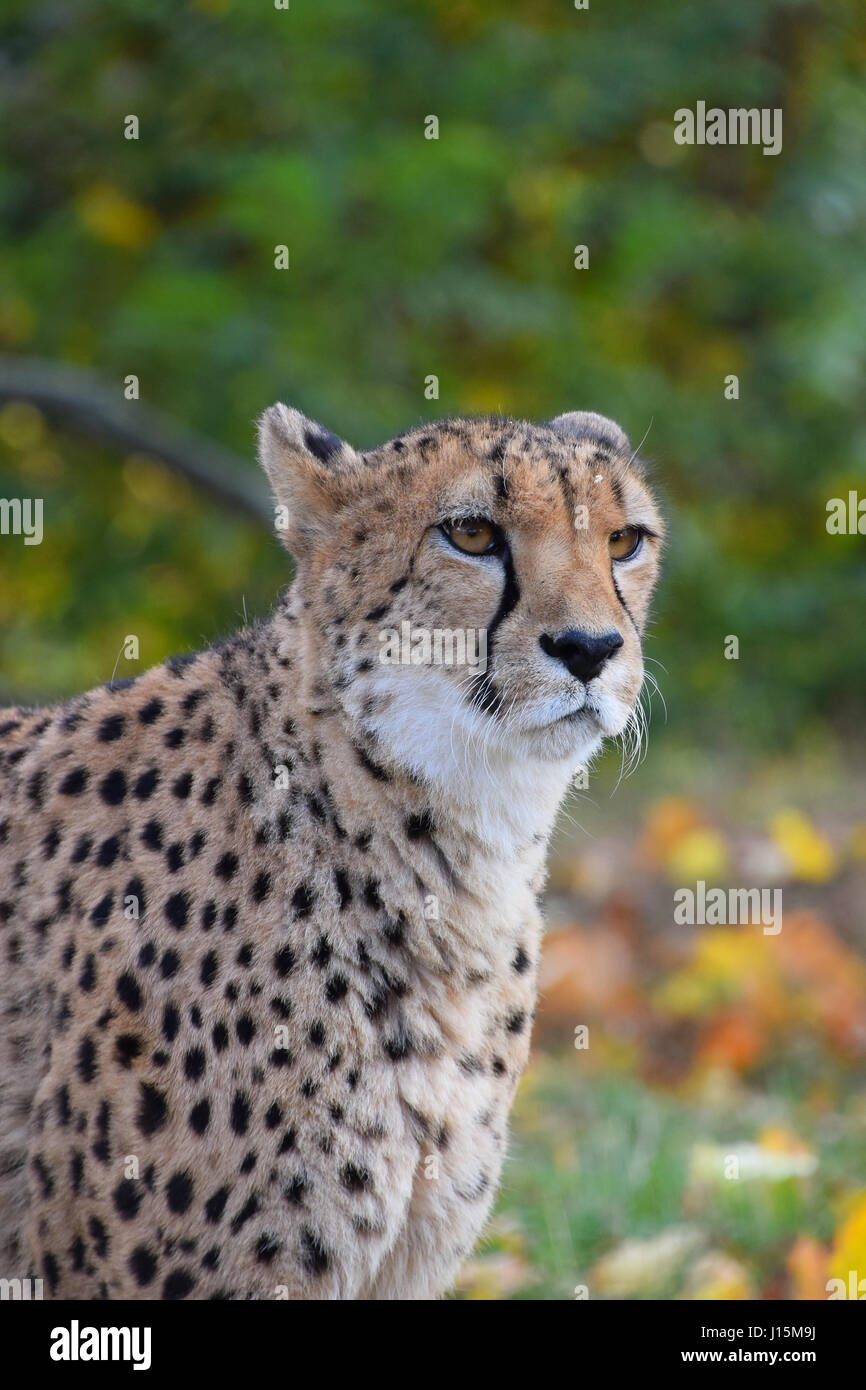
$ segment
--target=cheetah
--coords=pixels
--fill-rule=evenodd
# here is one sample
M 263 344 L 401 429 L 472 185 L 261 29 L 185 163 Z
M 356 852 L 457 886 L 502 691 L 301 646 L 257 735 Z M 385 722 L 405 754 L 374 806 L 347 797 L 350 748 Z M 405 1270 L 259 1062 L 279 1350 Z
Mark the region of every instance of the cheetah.
M 513 1095 L 527 1060 L 543 927 L 537 903 L 553 819 L 575 773 L 632 719 L 644 675 L 641 641 L 661 557 L 663 523 L 634 452 L 619 426 L 591 412 L 568 412 L 543 425 L 489 417 L 423 425 L 363 454 L 296 410 L 278 403 L 259 422 L 260 458 L 274 493 L 276 529 L 295 561 L 295 578 L 267 618 L 218 644 L 43 710 L 3 712 L 0 830 L 3 1046 L 0 1142 L 0 1268 L 6 1276 L 42 1278 L 46 1296 L 76 1299 L 433 1299 L 446 1295 L 484 1226 L 498 1185 Z M 419 629 L 483 633 L 484 662 L 406 659 L 384 660 L 385 637 Z

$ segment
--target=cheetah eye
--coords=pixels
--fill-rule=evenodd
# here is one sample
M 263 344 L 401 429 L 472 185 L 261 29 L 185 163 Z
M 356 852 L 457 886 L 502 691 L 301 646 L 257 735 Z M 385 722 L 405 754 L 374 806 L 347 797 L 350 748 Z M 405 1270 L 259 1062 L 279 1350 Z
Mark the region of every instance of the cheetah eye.
M 456 549 L 471 555 L 481 555 L 493 553 L 500 548 L 502 541 L 502 533 L 493 523 L 484 518 L 476 517 L 469 517 L 442 523 L 440 530 Z
M 636 555 L 642 544 L 644 537 L 644 531 L 637 527 L 629 526 L 613 532 L 609 537 L 608 542 L 609 552 L 613 560 L 620 561 L 629 559 Z

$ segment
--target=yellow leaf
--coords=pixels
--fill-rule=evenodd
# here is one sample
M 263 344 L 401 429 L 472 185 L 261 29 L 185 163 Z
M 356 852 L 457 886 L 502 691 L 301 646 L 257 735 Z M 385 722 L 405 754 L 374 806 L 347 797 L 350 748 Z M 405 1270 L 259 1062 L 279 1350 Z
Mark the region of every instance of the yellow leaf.
M 855 1271 L 858 1278 L 866 1278 L 866 1193 L 862 1193 L 857 1199 L 836 1234 L 828 1266 L 830 1276 L 848 1281 L 849 1271 Z
M 795 809 L 784 809 L 773 817 L 770 828 L 775 841 L 787 858 L 794 876 L 800 879 L 813 882 L 824 882 L 830 879 L 837 870 L 837 857 L 830 843 L 804 814 Z
M 690 1272 L 682 1297 L 687 1300 L 708 1301 L 736 1301 L 747 1300 L 753 1297 L 747 1271 L 740 1262 L 718 1250 L 712 1250 L 697 1260 Z
M 700 879 L 709 880 L 717 878 L 723 874 L 727 866 L 728 856 L 726 844 L 719 833 L 709 828 L 700 828 L 687 833 L 671 848 L 666 857 L 665 867 L 668 874 L 675 882 L 686 883 Z
M 150 208 L 130 198 L 115 186 L 106 182 L 99 182 L 80 192 L 76 200 L 77 211 L 82 222 L 98 241 L 128 249 L 135 250 L 145 246 L 157 236 L 159 229 L 158 220 Z

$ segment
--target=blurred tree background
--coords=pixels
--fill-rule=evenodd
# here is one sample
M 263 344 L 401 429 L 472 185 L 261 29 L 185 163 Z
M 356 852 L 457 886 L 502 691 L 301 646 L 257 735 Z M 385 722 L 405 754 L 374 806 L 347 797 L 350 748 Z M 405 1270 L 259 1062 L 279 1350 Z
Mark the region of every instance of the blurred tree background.
M 620 3 L 579 12 L 562 0 L 517 4 L 463 0 L 296 0 L 289 11 L 236 0 L 7 0 L 2 21 L 0 349 L 95 367 L 121 395 L 126 374 L 140 377 L 142 399 L 253 461 L 253 419 L 272 399 L 285 398 L 364 448 L 426 417 L 493 410 L 538 419 L 568 408 L 592 408 L 615 416 L 646 449 L 669 504 L 673 540 L 652 651 L 677 678 L 665 682 L 672 727 L 715 742 L 792 747 L 817 725 L 853 729 L 866 673 L 866 644 L 851 629 L 866 596 L 862 539 L 827 535 L 825 501 L 863 483 L 864 403 L 866 24 L 856 0 Z M 19 410 L 2 421 L 2 495 L 44 494 L 49 542 L 40 548 L 3 547 L 3 590 L 15 599 L 1 654 L 6 698 L 64 695 L 106 677 L 126 629 L 147 633 L 147 662 L 234 625 L 244 594 L 248 614 L 265 610 L 284 570 L 276 549 L 141 462 L 101 453 L 74 436 L 52 437 Z M 774 158 L 755 147 L 679 147 L 672 139 L 674 109 L 696 103 L 784 108 L 784 149 Z M 740 662 L 722 659 L 724 635 L 740 636 Z M 274 270 L 274 245 L 289 246 L 290 270 Z M 740 400 L 724 399 L 724 376 L 740 376 Z M 590 269 L 574 269 L 574 245 L 590 247 Z M 123 139 L 125 115 L 139 116 L 140 139 Z M 427 374 L 440 377 L 440 400 L 424 400 Z M 439 116 L 439 140 L 424 140 L 426 115 Z
M 559 1179 L 573 1192 L 570 1151 L 535 1153 L 529 1099 L 511 1206 L 527 1230 L 502 1234 L 496 1290 L 568 1295 L 582 1267 L 635 1229 L 663 1242 L 646 1257 L 695 1297 L 816 1289 L 833 1239 L 866 1245 L 851 1135 L 863 1132 L 863 1112 L 842 1115 L 866 1046 L 865 989 L 843 1038 L 822 1030 L 826 1002 L 806 1001 L 815 1044 L 800 1073 L 763 1073 L 788 1043 L 772 992 L 730 1020 L 729 1000 L 748 988 L 756 961 L 722 942 L 715 956 L 648 955 L 631 934 L 621 875 L 654 873 L 678 883 L 704 872 L 799 884 L 829 943 L 825 971 L 856 986 L 845 951 L 865 945 L 854 929 L 866 832 L 851 823 L 863 746 L 864 538 L 826 533 L 826 501 L 866 489 L 864 378 L 866 286 L 866 16 L 855 0 L 623 0 L 577 12 L 568 0 L 293 0 L 287 11 L 260 0 L 6 0 L 0 25 L 0 353 L 91 368 L 122 401 L 124 378 L 137 375 L 143 402 L 245 459 L 252 480 L 254 417 L 282 398 L 364 448 L 429 417 L 492 411 L 538 419 L 579 407 L 614 415 L 653 463 L 672 531 L 667 569 L 647 650 L 668 702 L 666 727 L 656 705 L 649 760 L 636 783 L 650 803 L 630 842 L 611 849 L 602 812 L 586 810 L 598 839 L 586 854 L 570 832 L 555 866 L 559 913 L 587 980 L 606 980 L 630 959 L 625 1011 L 602 990 L 600 1008 L 615 1038 L 594 1060 L 605 1085 L 577 1098 L 568 1071 L 528 1083 L 573 1127 L 607 1095 L 614 1138 L 590 1148 L 588 1185 L 561 1222 Z M 127 632 L 141 637 L 140 670 L 263 613 L 288 574 L 282 553 L 254 522 L 204 496 L 144 453 L 99 445 L 21 401 L 0 408 L 0 495 L 45 498 L 45 543 L 0 545 L 0 700 L 36 704 L 107 680 Z M 816 1060 L 829 1071 L 823 1106 L 839 1111 L 820 1188 L 782 1163 L 783 1192 L 719 1216 L 715 1235 L 658 1231 L 706 1201 L 686 1153 L 698 1132 L 721 1138 L 746 1115 L 738 1086 L 756 1086 L 782 1127 L 749 1130 L 758 1148 L 797 1154 L 803 1113 Z M 673 112 L 697 104 L 784 109 L 784 148 L 677 146 Z M 685 1112 L 657 1090 L 720 1074 L 731 1084 L 709 1119 L 703 1092 Z M 643 1134 L 656 1139 L 660 1161 L 639 1174 L 612 1176 L 610 1145 L 630 1152 Z M 826 823 L 820 831 L 787 795 L 798 768 L 805 801 L 823 788 Z M 619 965 L 596 955 L 594 929 L 614 923 Z M 666 1073 L 641 1067 L 660 1036 L 679 1060 Z M 636 1297 L 647 1290 L 607 1271 L 596 1283 Z M 645 913 L 647 922 L 670 922 L 670 891 Z M 681 793 L 699 782 L 712 794 L 712 813 Z M 581 1018 L 592 1002 L 567 996 L 565 1017 Z M 651 1013 L 629 1010 L 653 980 Z M 290 269 L 274 269 L 274 247 L 289 247 Z M 739 661 L 723 658 L 728 634 L 740 638 Z M 576 245 L 589 246 L 589 269 L 574 269 Z M 440 399 L 424 399 L 427 375 L 439 376 Z M 139 117 L 140 139 L 123 138 L 127 115 Z M 727 375 L 739 376 L 739 400 L 724 398 Z M 427 116 L 439 117 L 439 139 L 423 138 Z

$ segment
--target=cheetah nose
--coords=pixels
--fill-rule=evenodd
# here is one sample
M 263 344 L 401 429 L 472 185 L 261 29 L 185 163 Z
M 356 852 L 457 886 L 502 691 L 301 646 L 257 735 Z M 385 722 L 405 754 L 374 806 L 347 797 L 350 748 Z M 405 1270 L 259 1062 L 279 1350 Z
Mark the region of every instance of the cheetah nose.
M 607 661 L 623 644 L 623 637 L 616 629 L 596 636 L 577 629 L 569 629 L 554 637 L 543 633 L 539 639 L 540 646 L 546 654 L 563 662 L 571 675 L 584 682 L 588 682 L 598 675 Z

